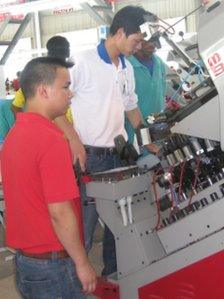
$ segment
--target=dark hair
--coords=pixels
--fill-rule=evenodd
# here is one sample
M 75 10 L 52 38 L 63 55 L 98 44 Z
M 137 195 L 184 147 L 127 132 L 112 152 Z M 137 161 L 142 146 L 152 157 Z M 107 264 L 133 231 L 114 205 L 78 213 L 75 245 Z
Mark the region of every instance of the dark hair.
M 39 57 L 33 59 L 27 63 L 24 69 L 21 74 L 20 83 L 21 88 L 25 98 L 28 99 L 34 96 L 36 92 L 36 88 L 39 84 L 43 83 L 45 84 L 49 84 L 49 85 L 53 83 L 56 77 L 57 69 L 60 68 L 69 68 L 70 64 L 65 61 L 61 59 L 50 57 Z
M 48 53 L 47 55 L 50 57 L 54 57 L 59 58 L 65 60 L 70 56 L 70 45 L 68 41 L 65 37 L 59 36 L 54 36 L 48 40 L 46 46 Z
M 146 10 L 139 6 L 125 6 L 115 14 L 112 23 L 110 27 L 110 33 L 112 36 L 115 35 L 119 28 L 123 28 L 126 35 L 127 36 L 139 32 L 140 30 L 139 26 L 143 24 L 147 20 L 147 16 L 152 15 L 151 13 L 146 11 Z
M 16 75 L 19 79 L 21 75 L 21 71 L 17 71 L 19 72 L 16 72 Z

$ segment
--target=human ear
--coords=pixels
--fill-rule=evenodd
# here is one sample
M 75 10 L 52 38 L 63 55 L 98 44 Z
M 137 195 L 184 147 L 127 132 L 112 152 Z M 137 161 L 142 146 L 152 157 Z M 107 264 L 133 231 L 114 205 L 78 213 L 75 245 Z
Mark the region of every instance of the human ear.
M 44 84 L 40 84 L 37 88 L 37 92 L 38 92 L 40 97 L 44 99 L 47 99 L 49 97 L 48 92 L 48 86 Z
M 117 31 L 118 38 L 119 37 L 123 37 L 125 34 L 123 26 L 121 29 L 120 27 Z

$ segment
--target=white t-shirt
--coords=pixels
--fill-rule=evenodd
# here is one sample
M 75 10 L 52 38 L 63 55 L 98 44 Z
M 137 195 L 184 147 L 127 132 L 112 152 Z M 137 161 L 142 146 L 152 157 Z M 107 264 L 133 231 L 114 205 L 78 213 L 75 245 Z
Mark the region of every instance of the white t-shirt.
M 111 63 L 107 63 L 100 57 L 96 48 L 80 53 L 75 58 L 75 64 L 71 71 L 71 89 L 74 94 L 71 105 L 74 124 L 76 130 L 80 137 L 83 144 L 87 145 L 103 147 L 110 147 L 114 146 L 114 138 L 121 134 L 127 141 L 127 135 L 124 126 L 124 112 L 137 108 L 137 97 L 134 91 L 135 89 L 133 69 L 129 62 L 125 60 L 126 67 L 122 67 L 121 60 L 118 67 Z

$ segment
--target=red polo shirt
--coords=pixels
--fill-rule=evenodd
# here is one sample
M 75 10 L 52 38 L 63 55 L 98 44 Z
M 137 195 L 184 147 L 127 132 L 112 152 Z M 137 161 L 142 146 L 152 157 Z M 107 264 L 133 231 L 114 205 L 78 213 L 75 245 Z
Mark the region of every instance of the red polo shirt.
M 19 113 L 15 124 L 9 133 L 6 139 L 3 147 L 1 156 L 2 166 L 3 186 L 6 209 L 6 241 L 8 246 L 28 252 L 38 253 L 61 250 L 63 248 L 54 231 L 50 218 L 47 206 L 50 203 L 64 202 L 71 199 L 75 213 L 80 220 L 79 199 L 79 193 L 72 165 L 72 158 L 68 143 L 63 134 L 52 122 L 37 114 L 33 113 Z

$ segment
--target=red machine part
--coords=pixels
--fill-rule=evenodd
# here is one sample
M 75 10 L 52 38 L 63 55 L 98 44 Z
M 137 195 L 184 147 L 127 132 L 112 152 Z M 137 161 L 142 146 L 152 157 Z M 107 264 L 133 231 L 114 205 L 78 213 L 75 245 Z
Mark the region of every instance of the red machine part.
M 98 282 L 97 287 L 93 295 L 96 296 L 101 299 L 118 299 L 120 298 L 119 293 L 119 286 L 116 284 L 112 283 L 108 281 L 103 278 L 99 277 L 101 278 L 98 278 Z
M 224 250 L 218 253 L 193 264 L 167 276 L 156 281 L 152 283 L 139 288 L 139 299 L 224 299 L 224 293 L 223 289 L 224 283 Z

